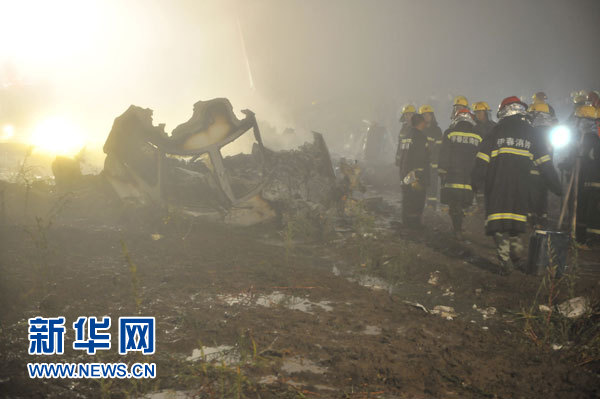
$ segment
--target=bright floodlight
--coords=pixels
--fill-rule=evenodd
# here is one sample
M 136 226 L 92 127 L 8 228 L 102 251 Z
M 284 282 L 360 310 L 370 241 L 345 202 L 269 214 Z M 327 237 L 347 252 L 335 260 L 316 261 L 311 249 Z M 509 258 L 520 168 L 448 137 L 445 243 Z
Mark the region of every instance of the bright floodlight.
M 562 125 L 558 125 L 551 130 L 550 135 L 550 142 L 553 148 L 558 149 L 564 147 L 570 142 L 571 137 L 571 133 L 570 129 L 566 126 Z
M 41 122 L 35 129 L 30 139 L 30 143 L 37 149 L 50 154 L 72 156 L 78 153 L 85 145 L 85 140 L 80 130 L 68 120 L 61 117 L 52 117 Z
M 2 130 L 2 133 L 1 138 L 4 139 L 9 139 L 13 137 L 14 135 L 14 127 L 11 125 L 5 125 Z

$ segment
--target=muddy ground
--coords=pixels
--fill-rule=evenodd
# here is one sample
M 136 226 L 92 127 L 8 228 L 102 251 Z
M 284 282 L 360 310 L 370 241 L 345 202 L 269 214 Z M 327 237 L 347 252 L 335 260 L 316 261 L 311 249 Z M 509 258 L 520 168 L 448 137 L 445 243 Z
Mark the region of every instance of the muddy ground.
M 44 185 L 32 189 L 26 198 L 22 187 L 4 184 L 3 220 L 0 230 L 0 397 L 81 398 L 221 398 L 588 398 L 600 396 L 600 347 L 598 303 L 600 268 L 599 251 L 571 253 L 572 274 L 559 280 L 516 272 L 507 277 L 497 275 L 491 239 L 483 235 L 482 213 L 476 212 L 468 218 L 466 242 L 457 242 L 449 232 L 449 220 L 443 210 L 427 209 L 425 231 L 408 231 L 394 222 L 398 214 L 398 197 L 393 191 L 384 194 L 384 201 L 356 201 L 345 220 L 324 221 L 316 227 L 300 219 L 241 229 L 190 219 L 175 210 L 139 209 L 115 202 L 103 189 L 61 194 Z M 40 358 L 27 355 L 27 318 L 38 316 L 66 316 L 68 326 L 79 316 L 112 316 L 114 338 L 117 317 L 138 314 L 157 317 L 157 352 L 151 356 L 119 356 L 115 348 L 92 356 L 72 349 L 73 331 L 67 330 L 64 355 Z M 153 380 L 29 380 L 25 363 L 33 361 L 95 362 L 156 362 L 158 377 Z M 554 305 L 580 295 L 591 301 L 588 313 L 574 320 L 561 316 Z M 551 314 L 540 310 L 539 304 L 548 304 Z

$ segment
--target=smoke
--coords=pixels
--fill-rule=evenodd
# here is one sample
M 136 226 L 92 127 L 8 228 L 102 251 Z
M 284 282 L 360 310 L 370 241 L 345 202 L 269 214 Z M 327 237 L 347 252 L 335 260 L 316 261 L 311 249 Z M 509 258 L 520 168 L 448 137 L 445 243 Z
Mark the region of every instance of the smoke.
M 195 101 L 227 96 L 236 110 L 251 108 L 259 119 L 273 125 L 276 133 L 266 135 L 265 144 L 281 139 L 283 130 L 289 126 L 299 132 L 322 131 L 331 147 L 343 147 L 344 140 L 367 129 L 361 120 L 377 121 L 394 133 L 398 128 L 398 110 L 406 103 L 431 103 L 443 128 L 448 122 L 450 98 L 460 93 L 472 101 L 487 101 L 493 109 L 506 95 L 519 95 L 528 100 L 533 92 L 544 89 L 562 117 L 570 112 L 569 92 L 598 86 L 596 40 L 600 33 L 600 2 L 592 0 L 567 1 L 555 0 L 484 2 L 473 0 L 422 1 L 370 0 L 334 0 L 178 1 L 107 0 L 91 2 L 57 0 L 47 7 L 45 1 L 1 1 L 4 21 L 1 28 L 0 65 L 12 65 L 16 80 L 3 73 L 0 80 L 11 81 L 11 93 L 39 88 L 43 94 L 18 97 L 23 104 L 19 115 L 4 108 L 0 113 L 1 124 L 11 123 L 26 137 L 44 117 L 68 118 L 81 127 L 89 148 L 102 145 L 114 119 L 132 104 L 154 109 L 154 123 L 166 123 L 168 132 L 189 118 Z M 0 89 L 1 104 L 10 103 L 6 87 Z M 273 145 L 288 147 L 287 138 Z

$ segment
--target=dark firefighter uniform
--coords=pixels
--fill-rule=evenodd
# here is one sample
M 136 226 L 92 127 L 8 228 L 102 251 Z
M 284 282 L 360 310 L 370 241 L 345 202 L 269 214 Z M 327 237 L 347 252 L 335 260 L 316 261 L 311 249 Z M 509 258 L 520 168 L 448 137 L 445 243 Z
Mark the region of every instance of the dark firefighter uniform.
M 473 201 L 473 191 L 471 185 L 471 173 L 474 165 L 478 147 L 482 140 L 481 136 L 475 132 L 474 122 L 471 116 L 470 120 L 460 120 L 452 125 L 445 133 L 442 143 L 439 160 L 439 171 L 442 183 L 441 194 L 441 202 L 448 205 L 454 231 L 458 238 L 462 238 L 462 223 L 464 216 L 463 209 L 471 205 Z M 470 114 L 468 110 L 464 110 L 465 117 Z M 463 111 L 459 111 L 457 117 L 463 116 Z
M 576 239 L 579 244 L 585 244 L 589 239 L 600 238 L 600 142 L 598 123 L 595 119 L 597 110 L 588 105 L 582 105 L 577 109 L 574 119 L 574 127 L 578 135 L 578 139 L 572 148 L 566 161 L 567 167 L 573 173 L 576 157 L 579 156 L 580 162 L 578 181 L 576 231 Z
M 587 142 L 583 143 L 586 150 L 582 164 L 585 168 L 586 172 L 583 185 L 583 204 L 585 209 L 586 235 L 587 239 L 595 239 L 596 242 L 600 241 L 600 120 L 597 121 L 598 129 L 595 135 L 591 134 L 587 136 Z
M 535 164 L 551 190 L 559 196 L 561 191 L 560 183 L 545 145 L 539 141 L 526 115 L 527 106 L 516 97 L 509 97 L 502 102 L 498 115 L 500 120 L 488 137 L 483 140 L 477 154 L 471 182 L 475 189 L 483 189 L 485 197 L 486 220 L 485 225 L 486 234 L 494 237 L 497 247 L 497 253 L 504 273 L 509 273 L 520 259 L 522 248 L 519 235 L 526 231 L 529 208 L 529 192 L 531 164 Z
M 547 228 L 548 199 L 548 188 L 546 183 L 542 177 L 539 170 L 536 165 L 532 164 L 530 174 L 530 214 L 528 215 L 531 223 L 535 228 Z M 548 153 L 552 158 L 553 154 L 552 147 L 550 143 L 550 130 L 557 122 L 550 112 L 550 107 L 544 103 L 536 103 L 531 105 L 528 111 L 530 114 L 533 127 L 537 141 L 544 145 Z
M 400 120 L 401 124 L 401 128 L 398 137 L 398 144 L 405 138 L 409 135 L 411 127 L 411 117 L 416 113 L 416 109 L 414 105 L 409 105 L 404 106 L 402 110 Z
M 490 120 L 483 121 L 485 122 L 477 121 L 477 123 L 475 129 L 476 132 L 483 138 L 489 135 L 496 123 Z
M 473 111 L 476 115 L 475 123 L 476 121 L 475 132 L 483 138 L 485 138 L 491 131 L 496 124 L 496 123 L 491 120 L 490 113 L 490 108 L 487 102 L 481 101 L 473 104 Z
M 402 138 L 398 145 L 397 158 L 397 165 L 399 166 L 400 176 L 402 183 L 402 218 L 404 224 L 411 227 L 415 227 L 420 225 L 425 202 L 426 189 L 429 182 L 430 174 L 430 159 L 427 138 L 424 132 L 413 126 L 406 137 Z
M 427 138 L 430 155 L 430 166 L 431 174 L 429 184 L 427 189 L 426 198 L 427 204 L 436 208 L 438 201 L 439 182 L 438 171 L 438 165 L 439 153 L 442 141 L 443 134 L 437 122 L 433 113 L 433 108 L 429 105 L 423 105 L 419 110 L 420 115 L 421 114 L 431 113 L 431 122 L 425 127 L 424 132 Z

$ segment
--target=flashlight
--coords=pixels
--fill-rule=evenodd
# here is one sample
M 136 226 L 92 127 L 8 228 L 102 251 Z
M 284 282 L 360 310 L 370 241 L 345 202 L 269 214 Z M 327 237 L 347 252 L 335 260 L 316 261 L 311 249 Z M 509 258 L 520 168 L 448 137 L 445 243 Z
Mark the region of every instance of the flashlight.
M 567 126 L 563 125 L 559 125 L 555 127 L 550 131 L 550 142 L 553 148 L 558 149 L 562 148 L 569 144 L 571 137 L 571 131 Z

